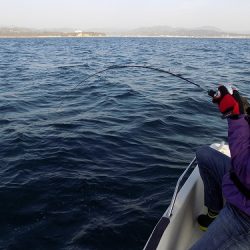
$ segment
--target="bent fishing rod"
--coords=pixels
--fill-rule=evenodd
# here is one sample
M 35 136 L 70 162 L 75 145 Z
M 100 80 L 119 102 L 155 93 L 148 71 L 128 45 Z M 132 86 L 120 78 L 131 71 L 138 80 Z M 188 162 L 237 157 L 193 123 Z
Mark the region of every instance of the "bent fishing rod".
M 182 76 L 181 74 L 177 74 L 172 72 L 169 70 L 158 68 L 148 65 L 138 65 L 130 64 L 127 64 L 123 65 L 112 65 L 108 67 L 103 69 L 104 70 L 97 71 L 83 79 L 82 81 L 77 84 L 71 89 L 69 90 L 72 91 L 76 89 L 76 88 L 88 80 L 107 71 L 119 69 L 130 68 L 138 68 L 147 69 L 170 75 L 171 76 L 178 78 L 185 81 L 186 82 L 195 86 L 208 93 L 209 91 L 207 90 L 197 83 L 187 78 Z M 63 103 L 63 101 L 60 102 L 58 110 L 60 110 Z
M 207 90 L 206 90 L 198 84 L 184 77 L 180 74 L 176 74 L 168 70 L 166 70 L 147 65 L 133 65 L 127 64 L 129 65 L 112 65 L 102 70 L 96 72 L 90 75 L 84 79 L 79 83 L 71 90 L 73 90 L 81 84 L 91 78 L 107 71 L 116 69 L 133 68 L 140 68 L 149 69 L 154 71 L 158 71 L 158 72 L 167 74 L 178 78 L 183 80 L 200 88 L 201 89 L 206 91 L 207 93 Z

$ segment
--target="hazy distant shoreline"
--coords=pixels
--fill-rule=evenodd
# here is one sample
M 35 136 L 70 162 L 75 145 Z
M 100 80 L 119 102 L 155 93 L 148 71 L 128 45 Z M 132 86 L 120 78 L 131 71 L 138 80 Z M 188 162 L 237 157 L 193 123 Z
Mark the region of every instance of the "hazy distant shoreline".
M 35 39 L 42 38 L 40 39 L 52 38 L 73 38 L 77 39 L 96 38 L 139 38 L 173 38 L 200 39 L 250 39 L 250 36 L 241 36 L 223 37 L 221 36 L 215 37 L 207 36 L 209 37 L 195 36 L 161 36 L 163 35 L 157 36 L 119 36 L 115 35 L 95 36 L 87 36 L 83 37 L 71 36 L 1 36 L 0 34 L 0 39 Z
M 19 39 L 26 38 L 31 38 L 29 39 L 38 38 L 79 38 L 77 39 L 84 38 L 89 38 L 93 37 L 94 38 L 99 38 L 97 37 L 102 38 L 107 36 L 88 36 L 84 37 L 70 36 L 1 36 L 0 34 L 0 39 L 3 39 L 16 38 L 14 39 L 18 38 L 16 39 L 21 38 Z
M 24 28 L 0 28 L 0 38 L 48 38 L 67 37 L 71 38 L 76 37 L 102 37 L 106 35 L 105 33 L 101 32 L 84 32 L 79 30 L 77 31 L 53 31 L 39 30 Z
M 243 34 L 228 32 L 223 31 L 214 27 L 202 27 L 194 29 L 177 28 L 173 28 L 168 26 L 155 26 L 153 27 L 147 27 L 124 31 L 108 31 L 104 30 L 96 31 L 66 30 L 39 30 L 27 28 L 11 27 L 0 27 L 0 38 L 88 38 L 92 37 L 96 38 L 101 37 L 115 37 L 148 38 L 152 37 L 163 38 L 213 38 L 220 39 L 218 38 L 227 39 L 250 39 L 250 34 Z

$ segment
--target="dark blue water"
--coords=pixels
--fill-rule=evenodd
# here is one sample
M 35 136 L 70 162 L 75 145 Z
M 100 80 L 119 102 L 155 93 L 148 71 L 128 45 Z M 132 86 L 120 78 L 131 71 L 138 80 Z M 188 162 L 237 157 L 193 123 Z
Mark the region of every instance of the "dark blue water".
M 74 249 L 95 250 L 142 249 L 155 224 L 169 204 L 177 179 L 194 155 L 196 147 L 227 139 L 226 121 L 221 120 L 217 109 L 200 89 L 181 80 L 164 74 L 141 69 L 125 69 L 106 72 L 81 84 L 83 79 L 93 73 L 113 64 L 147 64 L 180 73 L 208 89 L 214 87 L 219 83 L 232 82 L 245 94 L 249 97 L 250 69 L 250 40 L 138 38 L 114 38 L 58 39 L 0 39 L 0 46 L 0 249 Z

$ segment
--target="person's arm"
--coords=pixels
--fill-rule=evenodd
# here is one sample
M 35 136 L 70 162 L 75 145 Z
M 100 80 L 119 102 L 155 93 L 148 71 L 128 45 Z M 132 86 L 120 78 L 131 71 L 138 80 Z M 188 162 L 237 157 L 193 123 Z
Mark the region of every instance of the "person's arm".
M 250 187 L 250 126 L 246 120 L 244 115 L 240 115 L 238 119 L 232 119 L 228 118 L 228 139 L 230 151 L 231 153 L 232 169 L 237 176 L 241 183 L 247 187 Z
M 249 113 L 249 105 L 246 98 L 242 98 L 237 90 L 232 88 L 231 86 L 226 86 L 222 85 L 218 87 L 217 92 L 213 91 L 209 91 L 209 95 L 213 97 L 213 103 L 217 103 L 220 111 L 223 115 L 223 117 L 228 117 L 228 138 L 230 151 L 231 153 L 232 171 L 240 182 L 242 184 L 248 188 L 250 188 L 250 122 L 245 119 L 246 115 L 244 114 Z

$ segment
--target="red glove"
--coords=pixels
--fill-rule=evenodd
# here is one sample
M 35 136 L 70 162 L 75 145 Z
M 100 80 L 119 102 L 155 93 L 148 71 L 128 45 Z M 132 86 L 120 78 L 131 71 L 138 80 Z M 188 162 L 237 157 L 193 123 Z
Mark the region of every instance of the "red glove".
M 218 91 L 216 92 L 212 90 L 210 90 L 208 94 L 213 97 L 212 99 L 213 103 L 217 103 L 219 107 L 220 112 L 223 114 L 224 118 L 226 117 L 237 118 L 239 114 L 244 114 L 244 108 L 241 96 L 237 90 L 232 88 L 233 87 L 227 86 L 222 85 L 218 87 Z

